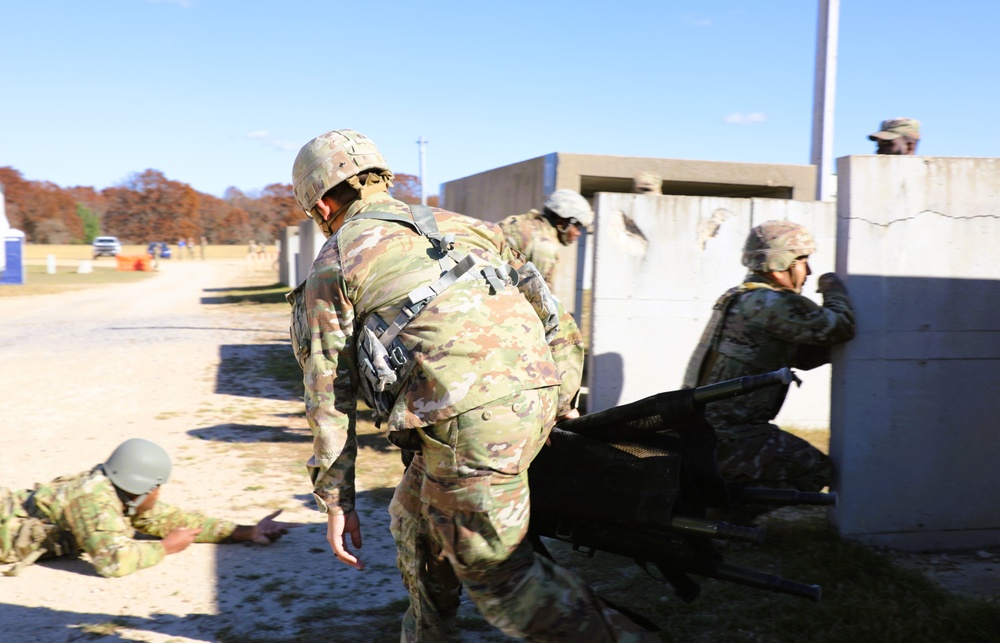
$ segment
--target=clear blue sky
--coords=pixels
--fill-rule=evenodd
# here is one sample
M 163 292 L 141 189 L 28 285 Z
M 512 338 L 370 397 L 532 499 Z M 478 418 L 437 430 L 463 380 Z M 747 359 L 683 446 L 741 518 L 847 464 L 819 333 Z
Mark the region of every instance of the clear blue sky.
M 358 2 L 307 0 L 0 0 L 0 166 L 13 166 L 31 180 L 105 188 L 149 167 L 216 196 L 232 185 L 246 192 L 290 180 L 290 166 L 299 147 L 324 130 L 349 127 L 364 132 L 377 142 L 396 172 L 419 174 L 417 137 L 427 140 L 427 188 L 434 194 L 442 182 L 553 152 L 801 164 L 809 163 L 817 8 L 817 0 L 455 1 L 449 0 Z M 923 121 L 922 155 L 1000 156 L 999 3 L 991 0 L 841 0 L 834 157 L 874 152 L 867 137 L 884 117 L 909 116 Z

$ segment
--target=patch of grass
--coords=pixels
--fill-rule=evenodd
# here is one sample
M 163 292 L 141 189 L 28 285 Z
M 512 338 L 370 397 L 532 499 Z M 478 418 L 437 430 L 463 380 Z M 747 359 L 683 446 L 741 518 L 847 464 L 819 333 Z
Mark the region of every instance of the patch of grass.
M 106 622 L 89 624 L 80 624 L 78 629 L 94 638 L 99 637 L 114 636 L 124 628 L 128 627 L 128 622 L 124 619 L 118 618 L 114 618 Z
M 212 293 L 212 298 L 219 303 L 243 305 L 277 305 L 286 309 L 291 310 L 284 296 L 292 289 L 283 284 L 275 283 L 274 284 L 244 287 L 236 287 Z
M 48 274 L 45 265 L 26 265 L 26 283 L 22 285 L 6 284 L 0 285 L 0 297 L 53 294 L 65 291 L 117 283 L 132 283 L 150 278 L 156 272 L 142 272 L 118 271 L 113 267 L 95 267 L 91 273 L 77 274 L 74 269 L 64 266 L 57 268 L 56 274 Z
M 90 260 L 93 256 L 91 244 L 28 244 L 24 245 L 24 256 L 27 261 L 40 260 L 45 260 L 48 255 L 53 255 L 60 261 Z M 231 245 L 216 245 L 208 244 L 206 248 L 205 256 L 207 260 L 220 259 L 244 259 L 247 255 L 247 246 L 243 244 Z M 122 245 L 122 255 L 140 255 L 145 254 L 147 243 Z M 192 261 L 185 255 L 182 259 L 173 258 L 160 260 L 165 262 L 178 261 Z M 114 258 L 102 257 L 95 262 L 114 262 Z M 176 254 L 177 249 L 173 243 L 169 243 L 172 252 Z
M 819 603 L 721 581 L 692 577 L 702 585 L 702 593 L 691 605 L 675 598 L 671 587 L 649 578 L 627 559 L 599 553 L 594 559 L 584 559 L 559 544 L 551 548 L 559 563 L 577 572 L 612 602 L 628 607 L 664 627 L 660 634 L 664 641 L 720 641 L 751 640 L 763 643 L 869 641 L 883 643 L 918 641 L 947 641 L 980 642 L 995 641 L 1000 628 L 1000 602 L 952 595 L 920 574 L 895 566 L 887 555 L 861 545 L 842 541 L 828 524 L 822 507 L 796 511 L 793 517 L 769 516 L 762 521 L 769 535 L 764 546 L 731 541 L 720 547 L 726 562 L 823 587 L 823 597 Z

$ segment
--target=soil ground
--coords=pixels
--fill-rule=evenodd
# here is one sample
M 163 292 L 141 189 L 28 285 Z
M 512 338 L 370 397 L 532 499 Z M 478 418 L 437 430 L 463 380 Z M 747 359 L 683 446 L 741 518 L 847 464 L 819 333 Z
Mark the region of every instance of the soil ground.
M 162 642 L 331 640 L 395 641 L 406 598 L 396 570 L 386 511 L 398 460 L 376 436 L 362 445 L 384 471 L 358 471 L 370 483 L 359 495 L 365 540 L 362 552 L 369 568 L 360 573 L 337 562 L 325 541 L 325 519 L 313 507 L 304 465 L 312 449 L 300 398 L 268 377 L 261 365 L 277 355 L 289 355 L 286 309 L 224 304 L 217 293 L 237 286 L 275 282 L 273 275 L 256 273 L 242 259 L 165 263 L 151 279 L 41 296 L 0 298 L 0 486 L 22 488 L 98 464 L 125 438 L 142 437 L 158 442 L 174 456 L 174 471 L 160 498 L 176 505 L 251 524 L 274 509 L 283 509 L 280 519 L 305 523 L 271 546 L 197 544 L 151 568 L 120 579 L 101 579 L 85 559 L 47 561 L 25 569 L 18 577 L 0 577 L 0 641 L 83 641 L 103 636 L 112 640 Z M 927 555 L 897 554 L 900 563 L 919 568 L 953 591 L 982 595 L 1000 594 L 1000 550 Z M 508 641 L 485 625 L 469 604 L 460 614 L 467 641 Z M 318 623 L 328 629 L 316 639 L 312 636 Z

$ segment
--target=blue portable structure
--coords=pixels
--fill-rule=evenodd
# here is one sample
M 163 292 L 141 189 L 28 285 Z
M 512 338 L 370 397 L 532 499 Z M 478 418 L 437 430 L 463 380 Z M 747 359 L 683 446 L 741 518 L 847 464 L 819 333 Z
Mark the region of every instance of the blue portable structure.
M 26 275 L 24 253 L 24 244 L 25 236 L 23 232 L 9 227 L 3 234 L 3 250 L 5 257 L 5 266 L 0 274 L 0 284 L 26 284 Z

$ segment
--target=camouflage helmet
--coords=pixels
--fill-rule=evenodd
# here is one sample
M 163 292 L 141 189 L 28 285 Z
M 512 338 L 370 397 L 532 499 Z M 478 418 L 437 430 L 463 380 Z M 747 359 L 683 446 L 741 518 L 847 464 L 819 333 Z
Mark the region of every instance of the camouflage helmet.
M 163 448 L 153 442 L 140 438 L 132 438 L 124 442 L 117 447 L 102 466 L 104 473 L 116 487 L 130 494 L 143 495 L 147 494 L 168 480 L 171 470 L 171 459 Z
M 387 162 L 371 139 L 356 131 L 346 129 L 330 131 L 311 140 L 301 148 L 293 164 L 292 187 L 299 206 L 308 214 L 327 191 L 351 177 L 369 170 L 381 170 L 391 175 Z
M 779 272 L 786 271 L 797 257 L 811 255 L 816 249 L 814 239 L 805 227 L 799 224 L 782 220 L 771 220 L 754 227 L 748 236 L 743 251 L 742 264 L 753 271 L 766 272 L 770 271 Z
M 566 219 L 573 219 L 583 227 L 588 227 L 593 223 L 594 213 L 588 201 L 576 191 L 568 189 L 559 189 L 550 194 L 543 207 L 557 216 Z

